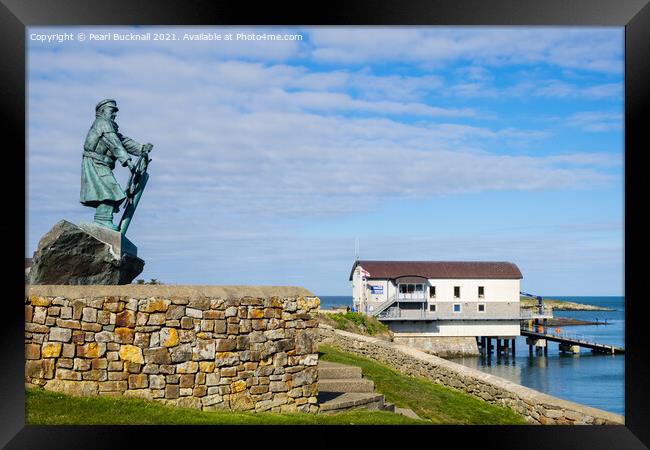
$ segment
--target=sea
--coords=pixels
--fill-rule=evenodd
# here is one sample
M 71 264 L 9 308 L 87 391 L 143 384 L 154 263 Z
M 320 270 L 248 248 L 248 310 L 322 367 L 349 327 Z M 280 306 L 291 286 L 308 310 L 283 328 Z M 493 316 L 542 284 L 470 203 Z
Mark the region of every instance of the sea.
M 605 410 L 617 414 L 624 415 L 624 387 L 625 355 L 615 355 L 593 354 L 589 349 L 581 349 L 580 354 L 567 354 L 559 352 L 558 343 L 549 342 L 548 356 L 529 354 L 525 336 L 516 338 L 516 357 L 485 357 L 457 358 L 452 361 L 507 379 L 521 385 L 570 401 Z M 623 296 L 549 296 L 549 298 L 611 308 L 615 311 L 554 311 L 554 317 L 564 317 L 588 321 L 597 321 L 603 323 L 598 325 L 581 325 L 560 327 L 562 333 L 571 333 L 579 336 L 585 340 L 625 347 L 624 334 L 625 300 Z M 320 296 L 322 309 L 352 306 L 352 296 Z

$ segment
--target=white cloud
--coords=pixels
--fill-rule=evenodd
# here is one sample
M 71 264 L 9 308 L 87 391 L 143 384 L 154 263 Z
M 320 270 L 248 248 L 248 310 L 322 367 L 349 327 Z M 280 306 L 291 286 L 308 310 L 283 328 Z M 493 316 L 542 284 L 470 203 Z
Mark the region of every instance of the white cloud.
M 461 60 L 497 66 L 536 63 L 544 63 L 565 68 L 619 74 L 623 72 L 623 33 L 621 29 L 596 29 L 527 27 L 391 27 L 389 35 L 383 27 L 368 27 L 349 29 L 338 27 L 325 27 L 310 30 L 310 36 L 315 45 L 313 56 L 318 60 L 330 63 L 357 64 L 381 60 L 388 61 L 395 60 L 412 62 L 429 65 Z
M 567 126 L 580 128 L 585 131 L 592 132 L 603 132 L 623 129 L 623 118 L 622 113 L 605 111 L 585 111 L 577 113 L 571 115 L 565 119 L 564 124 Z

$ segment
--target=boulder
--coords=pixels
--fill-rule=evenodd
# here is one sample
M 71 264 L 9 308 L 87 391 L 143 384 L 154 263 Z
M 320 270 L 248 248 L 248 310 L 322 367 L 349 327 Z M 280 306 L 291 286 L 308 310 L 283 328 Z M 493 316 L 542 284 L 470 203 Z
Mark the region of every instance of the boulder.
M 91 233 L 98 226 L 86 225 L 82 228 L 62 219 L 56 224 L 42 237 L 34 254 L 26 282 L 35 285 L 121 285 L 131 283 L 144 269 L 144 261 L 136 256 L 137 250 L 126 251 L 135 247 L 118 232 L 106 229 Z M 107 236 L 101 241 L 97 236 Z

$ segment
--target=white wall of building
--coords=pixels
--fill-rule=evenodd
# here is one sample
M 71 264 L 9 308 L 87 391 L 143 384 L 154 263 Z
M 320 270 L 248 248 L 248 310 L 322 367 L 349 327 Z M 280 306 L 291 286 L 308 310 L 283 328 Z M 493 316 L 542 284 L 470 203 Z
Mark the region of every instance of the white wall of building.
M 460 287 L 460 300 L 471 302 L 520 302 L 520 279 L 429 279 L 430 286 L 435 286 L 436 290 L 435 302 L 457 302 L 459 299 L 454 298 L 454 287 Z M 484 286 L 484 298 L 479 298 L 478 291 L 479 286 Z
M 403 321 L 387 322 L 391 330 L 397 335 L 405 337 L 446 336 L 501 336 L 503 337 L 520 335 L 520 326 L 519 321 L 487 321 L 437 321 L 433 322 L 417 321 Z

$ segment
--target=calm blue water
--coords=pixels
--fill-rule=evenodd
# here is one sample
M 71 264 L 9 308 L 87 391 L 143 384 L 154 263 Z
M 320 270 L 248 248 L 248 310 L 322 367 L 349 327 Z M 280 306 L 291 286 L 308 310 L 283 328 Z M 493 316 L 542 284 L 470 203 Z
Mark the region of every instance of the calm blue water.
M 479 357 L 454 359 L 455 362 L 490 373 L 553 396 L 623 415 L 624 411 L 624 369 L 625 355 L 603 355 L 593 354 L 588 350 L 582 349 L 580 354 L 573 355 L 563 354 L 559 352 L 557 343 L 549 343 L 548 356 L 529 356 L 528 347 L 525 342 L 525 337 L 517 337 L 516 342 L 516 358 Z M 572 326 L 561 327 L 561 331 L 578 334 L 588 340 L 624 347 L 624 297 L 583 297 L 547 296 L 558 299 L 612 308 L 616 311 L 554 311 L 555 317 L 566 317 L 584 320 L 608 321 L 606 325 Z M 352 306 L 352 296 L 320 296 L 322 309 Z

